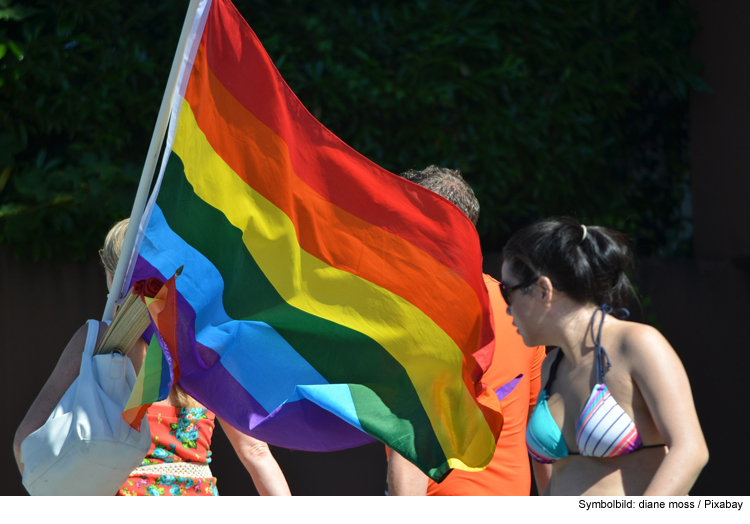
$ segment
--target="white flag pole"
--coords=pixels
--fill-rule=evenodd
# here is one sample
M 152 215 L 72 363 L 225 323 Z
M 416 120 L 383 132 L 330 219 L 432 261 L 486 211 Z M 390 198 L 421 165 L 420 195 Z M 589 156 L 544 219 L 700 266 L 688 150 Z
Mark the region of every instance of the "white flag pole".
M 121 290 L 130 257 L 135 241 L 136 235 L 151 185 L 156 165 L 166 132 L 170 113 L 177 90 L 177 83 L 190 33 L 200 0 L 191 0 L 188 9 L 164 94 L 149 148 L 146 160 L 130 217 L 130 222 L 123 243 L 122 249 L 102 319 L 107 322 L 112 319 L 115 303 L 121 296 Z

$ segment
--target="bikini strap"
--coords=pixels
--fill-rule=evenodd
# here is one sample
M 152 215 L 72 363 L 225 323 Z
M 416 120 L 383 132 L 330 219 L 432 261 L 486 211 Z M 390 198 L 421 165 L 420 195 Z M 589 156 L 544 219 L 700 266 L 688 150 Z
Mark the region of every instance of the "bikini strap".
M 615 310 L 607 304 L 602 304 L 593 313 L 590 326 L 592 339 L 596 349 L 596 353 L 595 357 L 596 363 L 597 383 L 604 384 L 604 375 L 611 366 L 610 360 L 606 351 L 601 344 L 601 339 L 604 321 L 607 314 L 613 314 L 618 318 L 625 319 L 629 317 L 629 311 L 623 307 Z M 596 316 L 601 311 L 601 319 L 599 323 L 598 333 L 595 333 L 595 324 Z M 604 367 L 606 360 L 606 370 Z
M 544 388 L 543 388 L 549 398 L 549 385 L 554 381 L 556 374 L 557 369 L 561 360 L 562 360 L 563 354 L 562 350 L 558 348 L 558 353 L 551 365 L 547 381 L 545 384 Z

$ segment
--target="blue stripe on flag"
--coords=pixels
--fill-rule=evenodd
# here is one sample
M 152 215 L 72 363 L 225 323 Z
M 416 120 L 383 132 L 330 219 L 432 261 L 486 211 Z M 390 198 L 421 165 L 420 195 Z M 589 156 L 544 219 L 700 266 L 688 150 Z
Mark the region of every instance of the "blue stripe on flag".
M 179 266 L 185 265 L 184 271 L 177 281 L 177 288 L 196 313 L 195 329 L 196 341 L 220 354 L 222 366 L 269 412 L 273 411 L 290 397 L 298 385 L 324 385 L 329 383 L 270 326 L 263 322 L 234 320 L 228 316 L 221 301 L 223 295 L 224 283 L 220 273 L 211 262 L 170 229 L 159 206 L 155 204 L 152 216 L 139 254 L 164 275 L 172 275 Z M 242 345 L 235 344 L 235 340 L 243 340 Z M 277 373 L 280 368 L 285 369 L 283 374 Z

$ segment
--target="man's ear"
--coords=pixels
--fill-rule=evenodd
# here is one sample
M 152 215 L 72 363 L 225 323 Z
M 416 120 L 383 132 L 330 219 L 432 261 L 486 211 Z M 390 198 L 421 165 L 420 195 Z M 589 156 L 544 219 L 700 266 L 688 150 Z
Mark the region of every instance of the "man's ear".
M 545 303 L 551 303 L 555 290 L 550 279 L 546 276 L 541 276 L 538 281 L 539 286 L 542 294 L 542 298 Z

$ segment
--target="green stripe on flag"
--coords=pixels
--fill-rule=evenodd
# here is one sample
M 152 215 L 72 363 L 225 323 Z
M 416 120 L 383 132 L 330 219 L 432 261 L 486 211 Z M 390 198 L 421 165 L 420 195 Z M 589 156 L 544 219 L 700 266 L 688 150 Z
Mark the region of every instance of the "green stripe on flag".
M 419 463 L 444 463 L 446 458 L 424 409 L 406 371 L 385 349 L 372 339 L 352 329 L 309 314 L 291 306 L 278 294 L 245 247 L 241 231 L 232 225 L 222 213 L 196 196 L 185 176 L 181 158 L 171 153 L 157 201 L 170 228 L 195 249 L 204 255 L 220 272 L 225 283 L 223 304 L 228 315 L 235 320 L 251 320 L 265 322 L 272 327 L 331 384 L 349 383 L 357 412 L 364 430 L 382 440 L 399 442 L 393 449 Z

